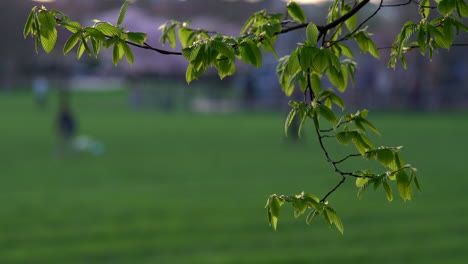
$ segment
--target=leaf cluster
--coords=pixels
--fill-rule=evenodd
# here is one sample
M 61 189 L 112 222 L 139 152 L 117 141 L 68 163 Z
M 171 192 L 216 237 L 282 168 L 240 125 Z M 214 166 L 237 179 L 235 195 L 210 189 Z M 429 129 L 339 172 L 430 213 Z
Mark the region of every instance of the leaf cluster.
M 430 0 L 423 0 L 420 5 L 421 20 L 417 23 L 410 21 L 406 22 L 395 39 L 392 46 L 390 59 L 388 65 L 390 67 L 395 68 L 398 61 L 400 61 L 403 67 L 407 67 L 405 53 L 414 49 L 418 49 L 423 56 L 428 54 L 431 60 L 434 52 L 441 48 L 449 50 L 452 45 L 454 40 L 454 36 L 459 34 L 461 30 L 468 32 L 468 27 L 463 24 L 463 19 L 468 17 L 468 4 L 463 0 L 442 0 L 438 1 L 437 10 L 439 14 L 434 14 L 435 19 L 429 20 L 431 14 Z
M 64 46 L 63 51 L 65 55 L 77 46 L 76 53 L 79 60 L 85 52 L 89 54 L 97 57 L 100 52 L 102 47 L 108 49 L 112 47 L 113 51 L 113 61 L 116 66 L 125 55 L 127 62 L 133 64 L 134 60 L 134 56 L 129 44 L 143 45 L 147 37 L 146 33 L 128 31 L 120 25 L 124 20 L 128 4 L 132 1 L 125 1 L 121 9 L 116 25 L 106 22 L 98 20 L 94 20 L 95 24 L 89 27 L 83 27 L 78 21 L 72 21 L 66 16 L 58 11 L 54 10 L 49 11 L 44 7 L 39 8 L 35 7 L 31 10 L 24 29 L 24 36 L 32 35 L 36 40 L 36 51 L 40 43 L 45 52 L 49 53 L 54 48 L 57 38 L 57 31 L 56 27 L 61 26 L 67 29 L 71 34 Z
M 306 218 L 306 223 L 310 224 L 317 215 L 322 215 L 327 226 L 331 229 L 333 225 L 337 228 L 339 232 L 343 234 L 344 230 L 343 224 L 340 218 L 334 209 L 328 205 L 328 202 L 323 202 L 316 196 L 312 194 L 302 192 L 301 194 L 293 196 L 278 195 L 274 194 L 269 197 L 265 206 L 267 213 L 270 226 L 275 230 L 277 229 L 278 219 L 281 206 L 286 202 L 291 204 L 294 209 L 294 215 L 296 218 L 309 211 Z

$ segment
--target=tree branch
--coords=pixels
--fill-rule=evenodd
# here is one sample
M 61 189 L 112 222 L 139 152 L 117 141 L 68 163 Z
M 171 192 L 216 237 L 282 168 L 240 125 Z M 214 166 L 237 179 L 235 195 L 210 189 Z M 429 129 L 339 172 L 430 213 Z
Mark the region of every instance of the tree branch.
M 335 43 L 337 43 L 348 39 L 349 38 L 359 30 L 364 25 L 379 12 L 382 7 L 383 1 L 384 0 L 380 0 L 380 3 L 377 9 L 367 18 L 357 26 L 354 30 L 338 40 L 333 42 L 331 45 L 332 45 Z

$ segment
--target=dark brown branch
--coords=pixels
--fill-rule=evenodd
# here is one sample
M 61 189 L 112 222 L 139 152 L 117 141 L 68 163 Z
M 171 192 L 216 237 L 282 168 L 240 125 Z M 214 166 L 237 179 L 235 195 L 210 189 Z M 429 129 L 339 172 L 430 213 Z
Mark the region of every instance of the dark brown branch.
M 338 164 L 343 162 L 348 159 L 352 157 L 359 157 L 363 155 L 360 154 L 351 154 L 342 159 L 333 163 Z
M 329 196 L 334 192 L 345 182 L 346 178 L 346 177 L 342 175 L 341 174 L 342 178 L 339 183 L 324 196 L 320 201 L 320 202 L 324 203 Z
M 455 43 L 457 44 L 452 44 L 451 47 L 464 47 L 468 46 L 468 43 Z M 413 45 L 405 47 L 406 49 L 406 51 L 411 51 L 411 50 L 420 48 L 420 46 L 416 45 Z M 385 47 L 380 47 L 377 49 L 382 50 L 386 50 L 391 49 L 394 47 L 392 46 L 383 46 Z
M 144 49 L 152 50 L 164 55 L 182 55 L 182 53 L 180 52 L 169 51 L 156 48 L 155 48 L 151 46 L 147 43 L 146 42 L 142 45 L 128 41 L 125 41 L 130 45 Z
M 405 6 L 410 4 L 414 1 L 413 0 L 409 0 L 405 3 L 395 4 L 386 5 L 382 5 L 382 7 L 394 7 Z
M 347 13 L 326 25 L 324 26 L 317 26 L 318 29 L 320 33 L 319 38 L 329 30 L 333 28 L 334 28 L 347 20 L 355 14 L 366 5 L 371 1 L 369 0 L 363 0 Z M 307 27 L 308 23 L 303 23 L 298 25 L 281 30 L 278 34 L 282 34 L 295 30 Z
M 359 30 L 372 18 L 379 12 L 382 7 L 383 1 L 384 0 L 380 0 L 380 3 L 377 9 L 367 18 L 362 22 L 351 32 L 338 40 L 333 42 L 331 45 L 332 45 L 335 43 L 337 43 L 348 39 L 349 38 Z

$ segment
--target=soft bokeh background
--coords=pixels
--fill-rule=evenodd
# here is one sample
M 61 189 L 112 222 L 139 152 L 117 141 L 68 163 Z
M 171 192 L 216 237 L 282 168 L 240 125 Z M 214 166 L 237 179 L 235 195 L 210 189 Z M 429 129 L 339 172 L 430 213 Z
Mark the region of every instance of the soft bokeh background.
M 116 68 L 106 52 L 98 59 L 84 56 L 79 62 L 73 54 L 63 56 L 60 46 L 50 54 L 35 54 L 33 40 L 22 38 L 22 28 L 30 9 L 39 3 L 24 0 L 2 2 L 3 37 L 1 42 L 0 83 L 0 263 L 344 263 L 465 263 L 467 258 L 468 230 L 466 154 L 468 128 L 467 49 L 460 46 L 435 54 L 432 61 L 416 52 L 408 54 L 408 71 L 386 69 L 388 50 L 382 48 L 382 59 L 378 60 L 355 53 L 359 64 L 356 87 L 350 87 L 344 96 L 350 112 L 361 107 L 371 109 L 370 118 L 382 133 L 383 137 L 373 137 L 378 145 L 403 145 L 405 160 L 418 168 L 423 193 L 416 193 L 413 201 L 388 203 L 383 192 L 369 190 L 361 201 L 356 198 L 356 188 L 351 180 L 329 199 L 345 223 L 345 235 L 329 230 L 320 219 L 308 227 L 303 218 L 295 219 L 287 205 L 282 211 L 278 231 L 274 233 L 268 226 L 264 204 L 269 194 L 296 194 L 304 191 L 323 196 L 338 180 L 324 159 L 312 134 L 307 132 L 300 140 L 284 139 L 282 126 L 287 110 L 287 101 L 276 82 L 274 56 L 266 55 L 263 69 L 239 65 L 238 74 L 220 82 L 214 72 L 189 85 L 184 83 L 185 62 L 180 58 L 160 55 L 149 51 L 136 50 L 135 65 L 129 66 L 124 61 Z M 159 35 L 157 28 L 168 19 L 191 20 L 193 25 L 235 35 L 251 13 L 264 8 L 271 12 L 284 12 L 284 1 L 158 0 L 139 0 L 129 8 L 125 23 L 128 30 L 148 32 L 150 42 L 156 46 Z M 116 21 L 122 0 L 58 0 L 44 5 L 51 9 L 58 9 L 87 26 L 94 19 Z M 404 21 L 415 17 L 416 11 L 403 7 L 385 10 L 369 24 L 379 47 L 388 47 Z M 68 96 L 67 104 L 77 123 L 77 135 L 72 152 L 56 137 L 57 114 L 65 92 Z M 305 37 L 299 31 L 282 37 L 277 46 L 280 55 L 284 55 Z M 322 25 L 328 2 L 305 6 L 309 19 Z M 346 151 L 330 141 L 329 146 L 338 157 Z M 59 30 L 59 41 L 63 44 L 69 33 Z M 455 43 L 468 43 L 466 34 Z M 363 13 L 369 15 L 376 6 L 370 6 Z M 369 165 L 358 160 L 359 169 Z

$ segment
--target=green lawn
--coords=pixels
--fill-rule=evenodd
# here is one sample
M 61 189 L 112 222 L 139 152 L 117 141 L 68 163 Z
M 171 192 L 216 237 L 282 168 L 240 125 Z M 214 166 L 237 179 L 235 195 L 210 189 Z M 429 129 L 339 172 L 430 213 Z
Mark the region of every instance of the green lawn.
M 388 204 L 383 191 L 368 190 L 361 201 L 356 198 L 356 189 L 352 180 L 328 200 L 345 222 L 345 234 L 329 230 L 320 219 L 310 226 L 306 226 L 304 217 L 295 220 L 288 206 L 282 211 L 278 231 L 274 232 L 268 225 L 264 205 L 269 194 L 295 194 L 305 191 L 322 196 L 339 180 L 325 161 L 311 135 L 306 134 L 302 143 L 292 143 L 282 138 L 283 113 L 266 113 L 206 115 L 129 110 L 124 93 L 75 94 L 74 108 L 79 117 L 81 134 L 91 135 L 106 144 L 106 154 L 97 157 L 84 153 L 63 160 L 54 157 L 53 107 L 37 112 L 28 94 L 0 95 L 0 264 L 153 263 L 433 263 L 464 263 L 468 258 L 468 179 L 466 169 L 467 157 L 468 114 L 371 113 L 370 118 L 384 135 L 375 138 L 378 144 L 406 146 L 402 156 L 418 169 L 423 192 L 417 193 L 412 201 L 406 203 L 398 199 Z

